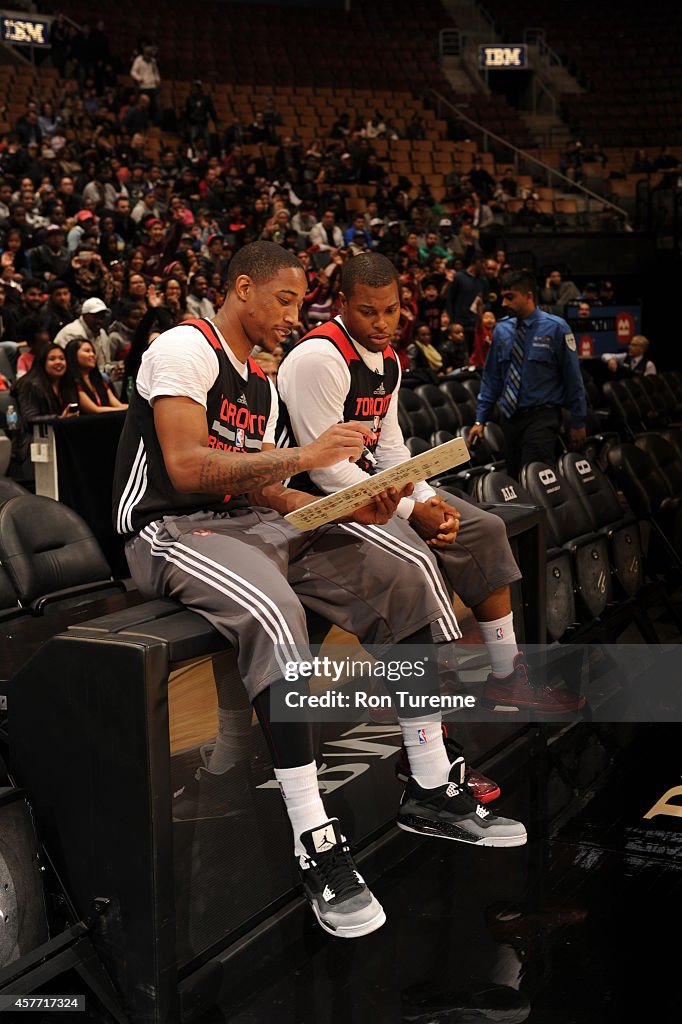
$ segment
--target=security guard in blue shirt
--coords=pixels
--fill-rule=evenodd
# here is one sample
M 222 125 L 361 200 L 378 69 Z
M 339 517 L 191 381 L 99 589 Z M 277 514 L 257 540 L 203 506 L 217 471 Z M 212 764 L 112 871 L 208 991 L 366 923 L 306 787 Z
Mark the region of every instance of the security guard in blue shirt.
M 496 327 L 484 369 L 476 410 L 477 420 L 469 432 L 469 442 L 483 434 L 483 426 L 497 402 L 504 417 L 503 423 L 507 445 L 507 471 L 517 479 L 522 466 L 535 460 L 553 465 L 563 406 L 570 411 L 569 436 L 571 447 L 580 447 L 585 439 L 586 398 L 574 337 L 569 326 L 563 319 L 536 308 L 536 284 L 533 276 L 524 270 L 507 274 L 502 285 L 503 306 L 511 315 L 501 320 Z

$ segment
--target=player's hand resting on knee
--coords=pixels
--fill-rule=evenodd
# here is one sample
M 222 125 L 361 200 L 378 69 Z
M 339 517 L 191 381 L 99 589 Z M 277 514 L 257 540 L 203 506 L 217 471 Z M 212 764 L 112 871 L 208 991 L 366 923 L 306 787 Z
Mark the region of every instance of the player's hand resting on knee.
M 454 542 L 459 529 L 460 513 L 438 496 L 433 496 L 425 502 L 415 502 L 414 509 L 409 519 L 410 524 L 428 545 L 434 547 L 443 547 Z

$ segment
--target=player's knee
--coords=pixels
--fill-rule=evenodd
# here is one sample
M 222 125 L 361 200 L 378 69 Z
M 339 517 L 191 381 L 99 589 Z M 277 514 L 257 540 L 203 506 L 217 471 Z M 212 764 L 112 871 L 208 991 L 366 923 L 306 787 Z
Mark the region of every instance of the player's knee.
M 505 522 L 497 515 L 490 512 L 485 512 L 485 518 L 482 522 L 482 527 L 481 544 L 484 545 L 486 550 L 498 550 L 502 546 L 506 546 L 508 543 Z

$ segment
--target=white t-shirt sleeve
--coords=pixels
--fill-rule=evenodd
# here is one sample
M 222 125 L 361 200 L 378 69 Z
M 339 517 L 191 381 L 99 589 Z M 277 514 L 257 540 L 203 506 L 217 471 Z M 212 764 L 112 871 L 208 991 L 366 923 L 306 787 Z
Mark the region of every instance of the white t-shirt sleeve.
M 329 427 L 344 420 L 344 407 L 350 384 L 350 372 L 341 354 L 326 341 L 310 339 L 305 345 L 293 350 L 282 363 L 278 375 L 278 389 L 287 408 L 295 436 L 299 444 L 309 444 Z M 397 417 L 397 390 L 383 424 L 377 455 L 378 469 L 385 469 L 398 464 L 410 457 L 403 440 Z M 311 470 L 309 474 L 314 483 L 325 493 L 332 493 L 365 479 L 369 475 L 354 463 L 344 461 L 324 469 Z M 398 505 L 397 514 L 402 518 L 409 518 L 414 506 L 413 498 L 403 498 Z M 414 498 L 424 501 L 435 493 L 427 484 L 422 482 L 415 486 Z
M 139 394 L 151 404 L 160 396 L 188 397 L 206 409 L 207 397 L 219 373 L 218 357 L 201 334 L 195 328 L 179 325 L 157 338 L 147 349 L 143 356 L 136 384 Z
M 350 375 L 343 357 L 328 341 L 310 339 L 305 345 L 294 349 L 282 363 L 278 372 L 278 389 L 287 409 L 296 440 L 301 445 L 309 444 L 331 426 L 344 420 L 344 406 L 350 383 Z M 365 479 L 368 475 L 354 463 L 343 461 L 333 466 L 309 471 L 310 479 L 325 493 L 332 493 Z

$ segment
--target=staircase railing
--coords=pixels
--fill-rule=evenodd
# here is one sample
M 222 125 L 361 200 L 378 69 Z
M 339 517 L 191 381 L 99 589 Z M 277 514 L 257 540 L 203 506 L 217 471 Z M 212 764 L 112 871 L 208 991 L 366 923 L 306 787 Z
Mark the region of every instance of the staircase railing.
M 556 179 L 570 186 L 571 191 L 576 190 L 589 199 L 597 202 L 600 207 L 612 210 L 622 218 L 625 225 L 629 227 L 629 214 L 626 210 L 581 184 L 570 178 L 548 164 L 488 129 L 474 119 L 463 113 L 462 109 L 454 104 L 436 90 L 431 89 L 430 93 L 437 101 L 439 117 L 443 118 L 443 111 L 447 110 L 456 118 L 483 135 L 485 149 L 489 139 L 510 150 L 514 155 L 514 165 L 518 171 L 520 162 L 541 167 L 546 172 L 548 183 Z

